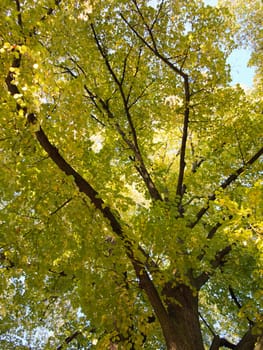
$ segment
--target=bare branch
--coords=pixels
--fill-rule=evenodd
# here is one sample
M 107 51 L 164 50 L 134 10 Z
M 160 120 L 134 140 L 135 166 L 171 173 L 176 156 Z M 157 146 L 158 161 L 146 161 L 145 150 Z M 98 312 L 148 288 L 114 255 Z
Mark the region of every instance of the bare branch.
M 212 239 L 217 231 L 222 225 L 223 224 L 219 222 L 211 228 L 208 234 L 207 239 Z
M 86 84 L 84 84 L 84 88 L 85 90 L 88 94 L 88 96 L 84 96 L 90 98 L 93 104 L 100 113 L 103 114 L 103 113 L 99 105 L 96 100 L 97 100 L 97 98 L 105 111 L 105 106 L 107 106 L 106 102 L 105 102 L 101 99 L 95 94 L 90 90 Z M 108 115 L 109 118 L 113 118 L 113 116 L 112 115 Z
M 120 237 L 124 240 L 122 229 L 118 221 L 111 211 L 109 207 L 105 206 L 105 204 L 101 198 L 99 198 L 98 193 L 85 179 L 70 166 L 60 154 L 57 148 L 51 144 L 49 140 L 41 127 L 35 133 L 38 141 L 42 147 L 53 161 L 65 174 L 69 176 L 73 176 L 75 182 L 80 191 L 86 194 L 94 205 L 109 221 L 114 232 Z
M 130 85 L 129 90 L 127 94 L 127 103 L 129 103 L 130 98 L 133 88 L 133 84 L 136 77 L 139 71 L 140 64 L 142 52 L 141 46 L 139 49 L 136 65 L 135 71 L 133 75 L 133 80 Z M 129 110 L 131 106 L 133 104 L 134 104 L 133 102 L 130 106 L 129 104 Z
M 8 90 L 13 97 L 15 94 L 19 94 L 20 92 L 17 86 L 17 85 L 14 84 L 13 81 L 15 78 L 15 73 L 10 70 L 9 70 L 8 74 L 5 80 Z M 12 64 L 12 68 L 19 68 L 20 66 L 22 57 L 20 53 L 18 52 L 16 52 L 17 56 L 14 57 Z M 24 109 L 19 105 L 17 105 L 17 110 Z
M 180 70 L 182 70 L 187 59 L 190 48 L 190 46 L 187 46 L 189 47 L 185 50 L 184 54 L 179 56 L 179 57 L 182 56 L 181 62 L 182 61 L 180 66 Z
M 234 126 L 234 130 L 237 141 L 238 147 L 241 157 L 241 158 L 243 162 L 244 165 L 245 161 L 244 152 L 243 152 L 239 136 L 236 128 Z
M 146 92 L 149 87 L 154 83 L 154 80 L 150 82 L 141 90 L 143 91 L 139 92 L 141 93 L 137 95 L 132 102 L 130 102 L 128 106 L 128 107 L 130 111 L 131 107 L 135 105 L 142 97 L 146 95 Z M 130 98 L 130 90 L 129 93 L 127 96 L 127 104 Z
M 54 65 L 59 68 L 60 68 L 65 70 L 57 74 L 68 74 L 73 78 L 75 79 L 79 76 L 76 74 L 77 73 L 73 71 L 73 69 L 66 66 L 62 64 L 58 65 Z
M 97 33 L 95 29 L 95 27 L 93 23 L 90 24 L 90 25 L 93 35 L 95 42 L 102 57 L 108 69 L 108 70 L 113 78 L 118 87 L 122 86 L 122 84 L 113 70 L 110 63 L 105 49 L 102 45 L 100 41 Z M 120 91 L 121 93 L 121 90 Z
M 224 338 L 220 338 L 220 347 L 225 347 L 231 349 L 236 349 L 236 345 L 232 343 L 226 339 Z
M 93 119 L 102 126 L 105 127 L 106 127 L 106 124 L 104 123 L 100 120 L 93 114 L 90 114 L 91 118 Z
M 207 237 L 208 240 L 211 240 L 214 236 L 219 228 L 223 225 L 221 222 L 219 222 L 215 224 L 209 231 Z M 201 261 L 205 255 L 205 251 L 203 251 L 198 257 L 199 260 Z M 232 217 L 233 216 L 229 216 L 229 221 Z
M 155 19 L 153 21 L 150 27 L 151 31 L 155 28 L 154 27 L 158 20 L 162 11 L 165 1 L 166 0 L 162 0 L 158 8 Z

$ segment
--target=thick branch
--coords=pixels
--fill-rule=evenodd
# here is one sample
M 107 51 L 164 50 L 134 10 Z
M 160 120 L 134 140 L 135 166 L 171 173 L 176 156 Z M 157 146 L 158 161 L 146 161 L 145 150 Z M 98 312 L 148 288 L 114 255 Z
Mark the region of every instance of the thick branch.
M 104 201 L 98 196 L 98 192 L 79 174 L 68 164 L 60 154 L 57 148 L 51 144 L 41 127 L 35 132 L 37 139 L 42 147 L 48 154 L 55 164 L 68 176 L 73 176 L 75 182 L 80 191 L 87 195 L 92 203 L 103 215 L 110 223 L 113 231 L 122 241 L 126 251 L 126 253 L 134 268 L 137 277 L 143 290 L 145 291 L 154 310 L 165 332 L 167 326 L 168 316 L 158 293 L 152 281 L 142 263 L 137 260 L 134 255 L 134 250 L 133 243 L 128 239 L 126 237 L 119 222 L 109 207 L 105 205 Z
M 124 237 L 121 226 L 115 216 L 110 209 L 98 195 L 98 192 L 77 172 L 70 166 L 60 154 L 57 148 L 51 144 L 46 135 L 41 127 L 35 133 L 38 141 L 42 147 L 53 161 L 65 174 L 69 176 L 73 176 L 75 182 L 80 191 L 86 194 L 89 198 L 93 205 L 103 214 L 106 219 L 108 219 L 113 230 L 120 238 L 124 239 Z
M 181 143 L 180 158 L 179 173 L 177 185 L 176 194 L 180 199 L 180 202 L 179 209 L 182 215 L 182 212 L 181 203 L 184 192 L 183 185 L 184 178 L 184 174 L 186 162 L 185 163 L 186 148 L 188 133 L 189 119 L 190 111 L 189 107 L 190 101 L 190 94 L 188 77 L 187 74 L 184 78 L 184 85 L 185 103 L 184 118 L 183 133 Z
M 15 73 L 10 70 L 9 70 L 8 74 L 5 80 L 8 90 L 13 97 L 15 94 L 19 94 L 20 92 L 17 86 L 17 85 L 14 84 L 13 81 L 15 78 Z M 21 54 L 18 52 L 16 52 L 17 56 L 15 57 L 14 58 L 12 64 L 12 68 L 19 68 L 21 63 L 21 58 L 22 60 Z M 22 107 L 18 106 L 17 105 L 17 109 L 19 109 Z
M 99 196 L 97 191 L 63 158 L 56 147 L 51 143 L 40 125 L 39 128 L 35 133 L 37 139 L 42 148 L 43 148 L 51 159 L 58 167 L 58 168 L 68 176 L 72 176 L 78 189 L 87 195 L 91 202 L 102 214 L 109 222 L 114 233 L 122 240 L 126 253 L 132 264 L 141 287 L 145 291 L 152 306 L 163 328 L 165 334 L 169 334 L 167 327 L 169 323 L 167 313 L 159 295 L 154 285 L 143 264 L 137 260 L 134 254 L 135 247 L 132 241 L 128 239 L 124 233 L 121 225 L 116 217 L 111 210 Z M 9 92 L 13 95 L 20 92 L 17 86 L 12 83 L 13 77 L 11 72 L 9 71 L 6 82 Z M 37 125 L 37 118 L 33 113 L 27 114 L 27 124 Z M 14 59 L 13 63 L 13 67 L 20 68 L 21 56 L 19 56 L 19 60 Z M 25 107 L 24 110 L 20 105 L 17 105 L 17 109 L 18 113 L 22 108 L 26 116 L 27 111 Z M 142 251 L 141 246 L 137 250 Z
M 223 223 L 219 222 L 217 223 L 212 227 L 208 233 L 207 238 L 208 239 L 212 239 L 217 231 L 222 225 L 222 224 Z
M 242 307 L 242 306 L 238 300 L 238 298 L 237 298 L 233 289 L 230 285 L 229 288 L 229 292 L 232 299 L 238 308 L 239 309 L 243 308 Z M 247 321 L 248 320 L 250 326 L 252 327 L 254 324 L 254 322 L 247 317 Z
M 226 256 L 229 254 L 232 248 L 230 244 L 229 246 L 227 246 L 218 252 L 217 253 L 214 259 L 210 263 L 214 270 L 224 265 Z M 213 273 L 214 272 L 210 272 L 210 273 L 205 271 L 196 278 L 195 279 L 195 284 L 197 289 L 200 290 L 200 289 L 209 279 Z
M 258 335 L 252 334 L 252 329 L 250 328 L 244 335 L 238 344 L 236 345 L 235 349 L 238 350 L 254 350 L 255 345 L 258 339 Z M 260 348 L 258 349 L 260 350 Z
M 167 312 L 161 300 L 158 292 L 153 282 L 149 277 L 148 274 L 145 269 L 140 269 L 136 271 L 137 277 L 139 274 L 140 278 L 140 284 L 141 288 L 145 291 L 157 317 L 158 317 L 164 336 L 167 341 L 167 336 L 171 333 L 169 317 Z
M 18 15 L 17 16 L 18 20 L 18 24 L 21 28 L 22 30 L 23 26 L 22 17 L 21 11 L 21 7 L 20 2 L 19 0 L 15 0 L 16 4 L 17 11 Z
M 70 166 L 59 153 L 56 147 L 51 144 L 41 127 L 35 134 L 40 144 L 57 166 L 68 176 L 73 176 L 75 182 L 80 191 L 86 194 L 94 205 L 104 216 L 110 223 L 113 231 L 123 242 L 127 255 L 131 261 L 135 271 L 136 275 L 140 282 L 140 285 L 146 293 L 153 308 L 161 324 L 167 324 L 167 314 L 156 289 L 146 270 L 140 262 L 134 257 L 133 246 L 132 242 L 126 238 L 119 222 L 111 210 L 98 195 L 98 194 L 89 183 Z M 31 121 L 32 123 L 32 116 Z
M 239 309 L 241 309 L 241 307 L 242 307 L 237 298 L 232 287 L 230 285 L 229 287 L 229 292 L 232 299 Z
M 229 349 L 235 349 L 236 347 L 235 345 L 226 339 L 224 338 L 220 338 L 220 347 L 225 347 Z
M 86 194 L 94 205 L 109 221 L 113 231 L 120 237 L 124 244 L 127 254 L 131 261 L 135 270 L 136 274 L 140 281 L 140 284 L 146 293 L 161 323 L 167 316 L 166 311 L 162 303 L 153 283 L 142 265 L 134 256 L 133 249 L 131 241 L 126 239 L 120 224 L 111 210 L 98 195 L 98 194 L 89 183 L 74 170 L 64 159 L 60 154 L 55 146 L 53 146 L 50 142 L 41 127 L 36 133 L 37 138 L 39 142 L 54 162 L 66 175 L 73 176 L 76 184 L 80 191 Z
M 227 340 L 228 339 L 222 338 L 220 338 L 217 334 L 214 338 L 209 350 L 219 350 L 220 347 L 224 347 L 230 349 L 236 349 L 236 345 L 235 345 Z

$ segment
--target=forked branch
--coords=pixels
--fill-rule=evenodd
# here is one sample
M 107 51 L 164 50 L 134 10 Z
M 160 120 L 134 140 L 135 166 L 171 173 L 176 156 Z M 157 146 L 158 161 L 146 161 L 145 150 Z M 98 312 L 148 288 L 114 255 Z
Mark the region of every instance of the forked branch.
M 159 192 L 148 171 L 143 158 L 139 145 L 137 133 L 130 110 L 129 103 L 129 95 L 127 96 L 124 90 L 123 85 L 124 81 L 127 62 L 124 62 L 124 66 L 123 73 L 121 79 L 118 78 L 110 62 L 107 52 L 100 41 L 99 37 L 93 24 L 90 24 L 92 30 L 95 42 L 108 70 L 114 81 L 120 93 L 124 109 L 124 112 L 128 122 L 131 134 L 131 139 L 127 137 L 125 132 L 117 121 L 115 123 L 116 129 L 121 136 L 124 141 L 133 152 L 137 164 L 135 167 L 142 178 L 153 200 L 162 200 L 161 194 Z M 100 97 L 99 99 L 101 104 L 104 109 L 110 118 L 114 118 L 113 114 L 110 109 L 109 104 L 105 103 Z M 126 55 L 125 60 L 128 59 Z
M 224 181 L 221 184 L 218 189 L 225 189 L 228 187 L 236 180 L 252 165 L 263 155 L 263 147 L 262 147 L 246 162 L 238 169 L 232 174 Z M 189 224 L 189 227 L 194 228 L 199 222 L 208 210 L 210 207 L 210 203 L 216 199 L 216 189 L 213 194 L 212 194 L 208 197 L 207 204 L 198 211 L 200 212 L 197 213 L 195 221 Z
M 133 0 L 136 10 L 143 23 L 143 25 L 148 33 L 152 42 L 150 44 L 139 31 L 126 19 L 122 13 L 119 14 L 123 20 L 126 24 L 131 30 L 153 54 L 172 70 L 175 74 L 183 79 L 184 99 L 184 113 L 183 132 L 181 142 L 180 159 L 179 168 L 179 172 L 176 189 L 176 195 L 179 200 L 178 206 L 179 212 L 182 216 L 183 214 L 182 200 L 184 193 L 184 177 L 186 162 L 186 150 L 188 135 L 189 124 L 190 110 L 190 96 L 189 76 L 180 68 L 171 62 L 169 58 L 165 56 L 165 54 L 161 53 L 157 45 L 153 32 L 153 25 L 151 26 L 148 24 L 145 18 L 138 5 L 137 1 Z M 157 15 L 159 17 L 160 8 Z

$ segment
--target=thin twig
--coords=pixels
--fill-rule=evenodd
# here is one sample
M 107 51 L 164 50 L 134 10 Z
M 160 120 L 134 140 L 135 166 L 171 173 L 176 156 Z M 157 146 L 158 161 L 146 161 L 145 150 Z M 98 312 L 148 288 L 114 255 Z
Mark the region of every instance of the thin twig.
M 71 198 L 70 198 L 60 205 L 57 209 L 50 213 L 50 216 L 54 215 L 60 210 L 68 204 L 73 198 L 72 196 Z

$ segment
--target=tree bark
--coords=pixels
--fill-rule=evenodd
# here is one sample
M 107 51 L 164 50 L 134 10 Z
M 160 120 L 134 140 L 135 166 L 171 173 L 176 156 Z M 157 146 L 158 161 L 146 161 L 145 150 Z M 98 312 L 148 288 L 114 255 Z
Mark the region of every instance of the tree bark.
M 245 334 L 236 347 L 236 350 L 263 350 L 263 344 L 262 335 L 260 338 L 259 336 L 252 333 L 252 329 L 249 329 L 247 333 L 245 333 Z
M 171 326 L 172 332 L 166 339 L 168 350 L 204 350 L 203 342 L 201 332 L 198 313 L 198 295 L 194 295 L 190 287 L 182 284 L 180 285 L 174 286 L 168 282 L 163 291 L 166 302 L 168 315 Z

